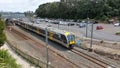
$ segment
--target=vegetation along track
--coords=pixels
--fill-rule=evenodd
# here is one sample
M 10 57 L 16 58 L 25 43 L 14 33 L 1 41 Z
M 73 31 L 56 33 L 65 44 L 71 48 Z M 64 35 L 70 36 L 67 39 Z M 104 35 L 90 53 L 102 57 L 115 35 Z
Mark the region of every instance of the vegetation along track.
M 106 63 L 105 62 L 95 58 L 80 51 L 74 48 L 74 49 L 71 50 L 72 52 L 78 55 L 83 57 L 83 58 L 87 59 L 92 62 L 102 67 L 103 68 L 109 68 L 107 67 L 116 68 Z
M 23 39 L 28 40 L 34 41 L 36 44 L 41 45 L 45 47 L 44 45 L 37 41 L 29 37 L 25 34 L 13 28 L 12 28 L 11 32 L 13 32 L 22 37 Z M 48 49 L 59 56 L 72 64 L 78 68 L 82 68 L 80 65 L 75 63 L 69 59 L 60 54 L 59 54 L 55 51 L 50 48 L 48 48 Z M 93 68 L 92 67 L 82 63 L 79 63 L 89 68 Z M 29 43 L 29 42 L 28 41 L 28 43 Z

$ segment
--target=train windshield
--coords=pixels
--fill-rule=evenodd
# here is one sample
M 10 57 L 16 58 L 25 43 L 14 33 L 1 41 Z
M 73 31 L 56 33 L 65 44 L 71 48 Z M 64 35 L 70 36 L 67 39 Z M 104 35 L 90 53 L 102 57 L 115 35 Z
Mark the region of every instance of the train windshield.
M 75 40 L 75 36 L 73 35 L 68 35 L 68 37 L 67 35 L 68 41 L 74 41 Z

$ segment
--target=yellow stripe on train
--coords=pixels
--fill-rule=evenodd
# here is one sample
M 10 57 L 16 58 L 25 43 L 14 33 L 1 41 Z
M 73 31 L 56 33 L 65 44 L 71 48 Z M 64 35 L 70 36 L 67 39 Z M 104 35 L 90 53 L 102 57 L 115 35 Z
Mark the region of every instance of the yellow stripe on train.
M 75 44 L 75 41 L 70 41 L 70 45 Z
M 67 32 L 65 32 L 65 35 L 68 36 L 70 34 Z
M 49 39 L 52 40 L 53 40 L 53 33 L 51 32 L 49 32 Z

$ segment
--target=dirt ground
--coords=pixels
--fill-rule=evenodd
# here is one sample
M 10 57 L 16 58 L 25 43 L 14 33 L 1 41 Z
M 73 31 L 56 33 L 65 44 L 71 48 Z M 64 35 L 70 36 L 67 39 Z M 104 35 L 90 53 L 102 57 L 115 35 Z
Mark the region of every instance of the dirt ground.
M 93 43 L 92 48 L 94 52 L 98 54 L 106 57 L 107 58 L 113 59 L 118 63 L 120 63 L 120 43 L 118 42 L 111 42 L 99 40 L 93 40 Z M 80 47 L 84 49 L 89 49 L 90 47 L 90 39 L 84 39 L 86 38 L 82 39 L 79 40 L 81 40 L 81 44 Z

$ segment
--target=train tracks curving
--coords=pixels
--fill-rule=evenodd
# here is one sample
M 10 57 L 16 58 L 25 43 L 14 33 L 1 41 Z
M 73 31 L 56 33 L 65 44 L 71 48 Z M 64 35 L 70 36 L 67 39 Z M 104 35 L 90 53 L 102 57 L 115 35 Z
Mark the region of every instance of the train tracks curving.
M 71 51 L 76 54 L 92 62 L 96 64 L 102 68 L 109 68 L 107 67 L 115 68 L 106 63 L 102 61 L 88 55 L 84 53 L 83 53 L 76 49 L 72 49 Z M 45 46 L 39 42 L 35 40 L 30 37 L 29 37 L 25 34 L 13 28 L 12 29 L 11 33 L 12 32 L 13 32 L 22 37 L 24 40 L 30 40 L 34 42 L 38 45 L 42 45 L 44 48 Z M 49 49 L 48 47 L 49 51 L 51 51 L 59 56 L 67 61 L 72 64 L 77 68 L 82 68 L 80 65 L 75 63 L 69 59 L 60 54 L 57 53 L 57 52 L 50 48 Z M 86 64 L 80 63 L 81 64 L 87 67 L 88 68 L 92 68 L 92 67 Z M 29 43 L 30 42 L 28 42 L 28 43 Z M 26 41 L 26 42 L 27 42 L 27 41 Z
M 72 52 L 80 56 L 81 56 L 86 59 L 100 66 L 102 67 L 100 68 L 110 68 L 108 67 L 112 68 L 116 68 L 112 66 L 111 66 L 107 63 L 105 63 L 105 62 L 95 58 L 91 56 L 80 51 L 74 48 L 74 49 L 71 50 Z
M 41 45 L 44 47 L 46 47 L 44 45 L 37 41 L 29 37 L 25 34 L 13 28 L 12 29 L 11 31 L 7 30 L 10 32 L 13 32 L 21 37 L 25 40 L 30 40 L 35 42 L 36 44 Z M 88 68 L 93 68 L 87 65 L 82 63 L 78 64 L 77 64 L 73 62 L 69 59 L 60 54 L 59 54 L 55 51 L 50 48 L 47 49 L 50 51 L 51 51 L 59 56 L 67 61 L 72 64 L 77 68 L 82 68 L 80 65 L 80 64 Z M 26 41 L 26 42 L 30 43 L 27 41 Z

